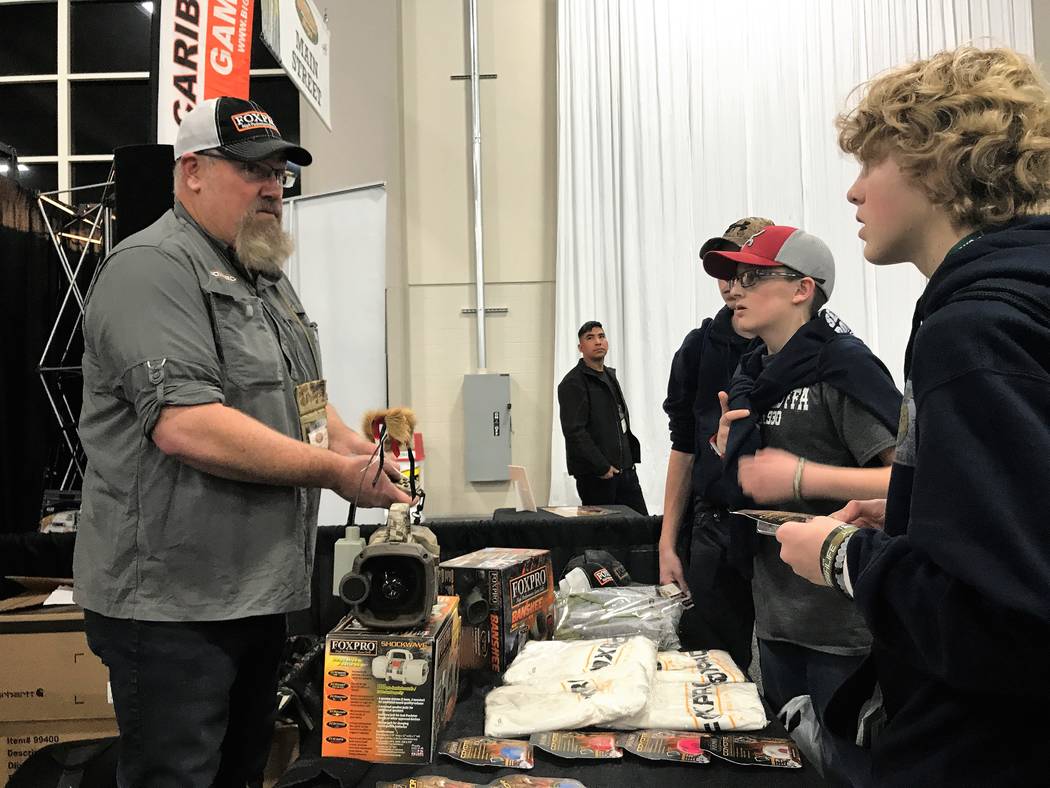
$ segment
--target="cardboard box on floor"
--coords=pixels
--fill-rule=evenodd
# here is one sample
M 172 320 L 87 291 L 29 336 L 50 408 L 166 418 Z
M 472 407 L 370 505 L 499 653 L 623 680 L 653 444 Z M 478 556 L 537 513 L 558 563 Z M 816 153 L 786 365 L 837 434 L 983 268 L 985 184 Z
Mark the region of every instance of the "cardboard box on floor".
M 108 691 L 108 670 L 87 646 L 82 609 L 75 606 L 40 607 L 50 592 L 66 581 L 38 579 L 17 579 L 27 589 L 20 595 L 0 601 L 0 770 L 0 785 L 4 784 L 23 761 L 33 752 L 48 744 L 117 735 L 117 728 Z
M 101 719 L 67 720 L 53 720 L 37 722 L 0 722 L 0 788 L 4 787 L 25 760 L 42 747 L 53 744 L 118 736 L 117 722 L 112 717 Z M 263 788 L 273 788 L 287 769 L 299 757 L 299 733 L 295 724 L 279 721 L 275 727 L 269 755 L 263 779 Z
M 108 670 L 88 647 L 84 630 L 83 610 L 74 605 L 43 607 L 43 603 L 59 585 L 72 585 L 72 580 L 36 578 L 9 578 L 24 587 L 22 593 L 0 601 L 0 788 L 4 786 L 22 763 L 33 753 L 47 745 L 119 735 L 108 689 Z M 299 754 L 299 732 L 294 725 L 279 722 L 276 726 L 264 777 L 264 788 L 271 788 Z
M 27 758 L 43 747 L 52 744 L 118 736 L 117 722 L 112 718 L 97 719 L 44 721 L 38 722 L 0 722 L 0 788 L 4 787 L 15 772 Z M 299 757 L 299 736 L 297 726 L 280 720 L 276 725 L 263 780 L 263 788 L 273 788 L 290 765 Z
M 14 612 L 16 611 L 43 608 L 45 602 L 56 589 L 63 586 L 72 587 L 73 579 L 8 576 L 4 578 L 6 591 L 6 586 L 20 587 L 21 591 L 12 595 L 6 595 L 0 602 L 0 613 Z M 67 605 L 67 609 L 73 606 Z
M 0 722 L 87 719 L 113 716 L 113 709 L 108 696 L 108 670 L 88 647 L 84 630 L 83 611 L 75 605 L 17 610 L 0 613 Z
M 441 729 L 450 720 L 455 707 L 458 685 L 457 655 L 460 631 L 456 597 L 439 596 L 431 617 L 423 628 L 399 632 L 367 629 L 348 616 L 327 635 L 324 672 L 322 756 L 355 758 L 373 762 L 396 763 L 428 763 L 434 758 Z
M 26 759 L 38 750 L 51 744 L 117 736 L 117 723 L 113 717 L 100 719 L 88 719 L 0 722 L 0 786 L 4 786 Z

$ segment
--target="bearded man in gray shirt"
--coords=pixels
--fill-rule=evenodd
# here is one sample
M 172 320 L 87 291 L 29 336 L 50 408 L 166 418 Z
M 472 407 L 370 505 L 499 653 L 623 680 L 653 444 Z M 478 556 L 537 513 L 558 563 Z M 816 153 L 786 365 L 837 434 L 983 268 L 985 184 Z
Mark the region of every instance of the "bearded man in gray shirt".
M 376 477 L 374 445 L 347 428 L 327 400 L 316 329 L 281 269 L 292 248 L 281 226 L 282 189 L 295 180 L 286 163 L 311 164 L 309 152 L 283 139 L 269 114 L 253 102 L 223 97 L 202 102 L 183 119 L 175 146 L 175 205 L 155 223 L 119 244 L 105 261 L 87 298 L 84 326 L 84 400 L 79 430 L 88 459 L 82 515 L 74 559 L 75 599 L 84 609 L 88 643 L 108 667 L 121 739 L 118 776 L 121 787 L 261 785 L 275 711 L 277 672 L 285 635 L 284 614 L 308 607 L 320 488 L 329 488 L 365 507 L 409 501 L 391 482 L 399 475 L 392 465 Z

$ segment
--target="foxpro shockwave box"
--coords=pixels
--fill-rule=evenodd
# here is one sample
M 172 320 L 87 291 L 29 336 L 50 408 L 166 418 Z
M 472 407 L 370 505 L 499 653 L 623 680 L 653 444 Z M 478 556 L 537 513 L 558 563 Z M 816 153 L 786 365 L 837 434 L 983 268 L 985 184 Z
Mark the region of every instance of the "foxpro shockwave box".
M 549 551 L 540 549 L 507 548 L 489 547 L 442 563 L 439 567 L 439 592 L 460 596 L 460 614 L 464 626 L 459 653 L 460 667 L 464 669 L 485 669 L 502 673 L 528 640 L 549 640 L 552 636 L 555 624 L 555 603 L 553 577 Z
M 458 690 L 457 656 L 461 624 L 457 613 L 458 599 L 440 595 L 425 627 L 397 633 L 365 628 L 349 615 L 327 635 L 323 684 L 323 713 L 322 756 L 351 758 L 380 763 L 429 763 L 435 754 L 441 729 L 452 718 Z

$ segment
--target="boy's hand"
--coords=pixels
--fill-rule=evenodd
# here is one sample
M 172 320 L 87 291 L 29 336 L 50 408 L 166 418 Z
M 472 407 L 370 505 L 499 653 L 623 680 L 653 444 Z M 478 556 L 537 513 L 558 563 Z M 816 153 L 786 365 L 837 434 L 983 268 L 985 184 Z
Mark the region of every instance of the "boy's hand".
M 882 530 L 885 522 L 886 499 L 874 499 L 864 501 L 852 500 L 842 509 L 829 515 L 837 520 L 857 526 Z
M 659 551 L 659 580 L 661 585 L 676 583 L 681 590 L 686 594 L 690 593 L 684 575 L 684 570 L 680 559 L 673 547 L 665 549 L 662 545 Z
M 740 458 L 738 470 L 738 478 L 742 491 L 758 503 L 774 503 L 793 500 L 794 477 L 799 461 L 796 455 L 777 449 L 761 449 L 753 456 Z
M 715 442 L 717 447 L 718 454 L 723 455 L 726 449 L 730 428 L 733 422 L 742 418 L 746 418 L 750 415 L 750 411 L 746 409 L 742 409 L 728 410 L 729 395 L 724 391 L 719 391 L 718 396 L 722 413 L 719 424 Z
M 821 551 L 823 544 L 829 533 L 843 523 L 830 517 L 818 517 L 808 522 L 790 522 L 782 524 L 776 531 L 776 538 L 781 544 L 781 559 L 793 568 L 796 574 L 819 586 L 826 586 L 820 564 Z

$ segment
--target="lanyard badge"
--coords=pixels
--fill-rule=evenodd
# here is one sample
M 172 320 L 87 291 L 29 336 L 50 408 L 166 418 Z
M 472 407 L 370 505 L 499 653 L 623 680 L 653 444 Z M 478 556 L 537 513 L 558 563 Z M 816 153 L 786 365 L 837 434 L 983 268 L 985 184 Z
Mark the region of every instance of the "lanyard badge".
M 301 430 L 303 440 L 312 446 L 327 449 L 329 445 L 326 408 L 327 404 L 326 381 L 322 379 L 317 379 L 295 386 L 295 395 Z

